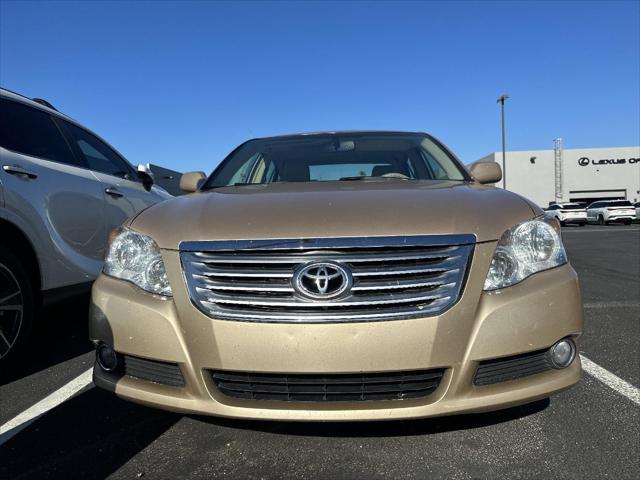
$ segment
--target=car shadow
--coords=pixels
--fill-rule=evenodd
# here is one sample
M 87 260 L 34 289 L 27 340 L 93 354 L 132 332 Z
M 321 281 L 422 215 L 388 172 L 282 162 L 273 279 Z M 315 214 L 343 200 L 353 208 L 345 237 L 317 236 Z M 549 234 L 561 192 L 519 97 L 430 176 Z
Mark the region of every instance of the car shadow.
M 111 393 L 95 387 L 91 387 L 47 413 L 10 438 L 0 449 L 0 478 L 105 478 L 117 471 L 182 419 L 182 415 L 146 407 L 122 400 Z M 237 429 L 281 435 L 316 437 L 382 437 L 428 435 L 452 431 L 480 428 L 511 421 L 541 412 L 550 404 L 546 399 L 496 412 L 404 421 L 323 423 L 301 422 L 248 421 L 189 415 L 188 420 L 209 424 L 213 430 L 219 427 L 232 430 Z
M 180 415 L 140 406 L 120 399 L 109 392 L 93 387 L 65 402 L 39 418 L 0 446 L 0 478 L 80 478 L 84 479 L 105 478 L 112 474 L 160 436 L 180 419 Z
M 89 295 L 85 294 L 42 309 L 37 316 L 31 336 L 27 343 L 7 364 L 3 364 L 0 370 L 0 385 L 4 385 L 59 364 L 93 350 L 88 338 L 88 323 Z
M 497 411 L 477 414 L 467 414 L 409 420 L 350 422 L 303 422 L 234 420 L 215 417 L 208 417 L 193 415 L 189 417 L 209 424 L 231 428 L 237 428 L 260 431 L 268 433 L 304 436 L 343 437 L 374 437 L 426 435 L 454 431 L 480 428 L 507 422 L 529 416 L 544 411 L 550 404 L 549 398 L 540 400 L 523 405 Z

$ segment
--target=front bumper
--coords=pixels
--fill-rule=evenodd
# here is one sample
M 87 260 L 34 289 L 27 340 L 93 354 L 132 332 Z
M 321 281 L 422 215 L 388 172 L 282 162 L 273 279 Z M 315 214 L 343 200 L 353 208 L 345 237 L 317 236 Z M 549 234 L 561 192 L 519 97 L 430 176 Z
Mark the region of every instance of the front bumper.
M 495 243 L 477 244 L 464 293 L 457 304 L 439 316 L 405 320 L 324 324 L 291 324 L 255 323 L 215 320 L 204 315 L 190 303 L 184 284 L 177 251 L 162 251 L 174 293 L 173 299 L 166 300 L 142 292 L 131 284 L 101 275 L 94 284 L 90 323 L 90 336 L 93 341 L 106 343 L 122 354 L 178 364 L 185 380 L 185 386 L 174 387 L 151 382 L 130 376 L 109 374 L 97 367 L 93 370 L 96 385 L 112 390 L 123 398 L 147 405 L 177 411 L 252 419 L 335 421 L 414 418 L 499 409 L 543 398 L 570 387 L 579 381 L 581 372 L 579 357 L 566 369 L 548 371 L 491 385 L 475 386 L 473 380 L 479 362 L 547 348 L 563 337 L 578 338 L 582 331 L 582 306 L 576 274 L 569 265 L 539 273 L 512 287 L 490 293 L 481 292 Z M 237 399 L 225 396 L 213 384 L 208 370 L 279 373 L 326 373 L 385 372 L 420 370 L 444 367 L 445 373 L 437 389 L 426 398 L 401 400 L 333 402 L 291 402 Z

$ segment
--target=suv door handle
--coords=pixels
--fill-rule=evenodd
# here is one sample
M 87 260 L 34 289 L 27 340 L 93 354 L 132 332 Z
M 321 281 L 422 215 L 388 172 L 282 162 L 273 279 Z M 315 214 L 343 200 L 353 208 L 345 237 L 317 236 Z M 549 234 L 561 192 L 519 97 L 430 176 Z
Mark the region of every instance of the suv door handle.
M 125 196 L 114 187 L 109 187 L 105 189 L 105 193 L 115 198 L 119 198 Z
M 35 173 L 17 165 L 3 165 L 3 170 L 8 173 L 14 175 L 24 176 L 30 179 L 35 179 L 38 175 Z

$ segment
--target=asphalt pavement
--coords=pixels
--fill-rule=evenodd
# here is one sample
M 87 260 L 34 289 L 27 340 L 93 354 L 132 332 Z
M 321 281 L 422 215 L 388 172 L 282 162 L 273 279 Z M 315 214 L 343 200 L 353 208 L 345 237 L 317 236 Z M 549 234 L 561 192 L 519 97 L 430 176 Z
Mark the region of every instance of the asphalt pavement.
M 200 416 L 184 416 L 135 405 L 89 385 L 60 405 L 29 421 L 9 437 L 0 435 L 0 478 L 213 478 L 455 478 L 640 478 L 640 405 L 608 383 L 585 372 L 581 384 L 548 400 L 497 412 L 411 421 L 356 423 L 303 423 L 239 421 Z M 571 263 L 580 275 L 585 310 L 585 330 L 580 351 L 614 378 L 640 388 L 640 225 L 569 227 L 562 230 Z M 7 423 L 87 370 L 93 364 L 93 353 L 87 339 L 86 314 L 89 300 L 80 298 L 44 312 L 30 347 L 17 364 L 0 371 L 0 425 Z

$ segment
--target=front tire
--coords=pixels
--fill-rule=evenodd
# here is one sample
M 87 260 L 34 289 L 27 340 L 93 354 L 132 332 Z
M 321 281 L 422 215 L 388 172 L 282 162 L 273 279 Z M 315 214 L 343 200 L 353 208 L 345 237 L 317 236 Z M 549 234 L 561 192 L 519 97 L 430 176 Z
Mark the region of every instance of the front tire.
M 603 216 L 601 215 L 599 215 L 598 218 L 598 224 L 601 225 L 605 225 L 606 223 Z
M 25 342 L 29 335 L 32 327 L 35 307 L 34 294 L 27 272 L 20 261 L 12 252 L 5 250 L 0 245 L 0 364 L 5 364 Z

